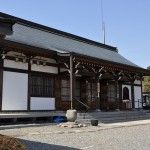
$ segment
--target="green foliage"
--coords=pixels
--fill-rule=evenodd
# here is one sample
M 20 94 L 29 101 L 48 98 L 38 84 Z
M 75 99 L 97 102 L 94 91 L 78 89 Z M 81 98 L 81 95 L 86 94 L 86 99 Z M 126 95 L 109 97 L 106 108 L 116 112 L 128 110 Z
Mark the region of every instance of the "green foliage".
M 145 76 L 144 79 L 143 83 L 144 91 L 145 92 L 150 92 L 150 76 Z M 148 66 L 147 69 L 150 70 L 150 66 Z
M 150 76 L 145 76 L 144 79 L 143 83 L 144 91 L 145 92 L 150 92 Z
M 26 150 L 26 149 L 25 145 L 24 145 L 14 138 L 8 137 L 9 136 L 0 135 L 0 150 Z
M 148 66 L 147 69 L 150 70 L 150 66 Z

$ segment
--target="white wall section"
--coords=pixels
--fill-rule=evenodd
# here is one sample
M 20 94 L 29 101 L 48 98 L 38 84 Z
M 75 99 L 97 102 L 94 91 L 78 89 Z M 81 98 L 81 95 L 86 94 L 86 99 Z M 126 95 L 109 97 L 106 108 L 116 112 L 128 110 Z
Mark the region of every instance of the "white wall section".
M 140 80 L 136 80 L 135 79 L 134 84 L 140 84 L 141 86 L 141 81 Z
M 55 110 L 55 98 L 49 98 L 35 97 L 31 97 L 31 110 Z
M 49 73 L 53 73 L 58 74 L 58 68 L 56 67 L 46 66 L 33 64 L 31 66 L 31 70 L 34 71 L 45 72 Z
M 28 70 L 28 63 L 18 62 L 12 60 L 8 60 L 4 59 L 4 67 L 14 68 L 21 69 Z
M 139 105 L 139 108 L 143 108 L 142 107 L 142 103 L 140 103 L 142 98 L 141 95 L 141 87 L 137 86 L 134 86 L 134 90 L 135 104 L 135 108 L 138 108 L 138 105 Z M 140 100 L 139 104 L 138 103 L 138 100 Z
M 28 80 L 28 76 L 27 74 L 19 73 L 4 71 L 3 80 L 3 91 L 2 106 L 2 110 L 27 110 L 27 96 Z

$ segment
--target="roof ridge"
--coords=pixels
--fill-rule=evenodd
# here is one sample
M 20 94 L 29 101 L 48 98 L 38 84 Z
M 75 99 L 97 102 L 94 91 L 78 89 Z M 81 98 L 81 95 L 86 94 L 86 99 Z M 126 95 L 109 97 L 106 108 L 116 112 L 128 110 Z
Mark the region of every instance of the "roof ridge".
M 69 33 L 56 29 L 43 25 L 41 25 L 41 24 L 30 21 L 17 17 L 7 14 L 0 12 L 0 17 L 2 17 L 14 19 L 18 21 L 20 23 L 27 26 L 41 30 L 42 30 L 53 33 L 54 34 L 56 34 L 62 36 L 78 41 L 86 43 L 92 45 L 97 46 L 102 48 L 106 48 L 108 50 L 115 51 L 113 52 L 118 52 L 117 48 L 109 45 L 103 44 L 89 39 L 83 38 L 85 37 L 80 37 L 80 36 Z

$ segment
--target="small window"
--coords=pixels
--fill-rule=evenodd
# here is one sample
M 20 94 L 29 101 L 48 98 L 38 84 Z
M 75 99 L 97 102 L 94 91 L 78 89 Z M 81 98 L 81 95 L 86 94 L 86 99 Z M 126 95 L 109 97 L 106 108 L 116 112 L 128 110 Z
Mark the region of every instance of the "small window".
M 123 90 L 123 100 L 126 100 L 124 99 L 129 100 L 129 89 L 126 87 L 124 87 Z
M 50 77 L 48 77 L 42 76 L 44 77 L 38 76 L 31 76 L 31 85 L 32 83 L 31 87 L 32 91 L 31 92 L 31 96 L 36 97 L 54 97 L 54 79 Z

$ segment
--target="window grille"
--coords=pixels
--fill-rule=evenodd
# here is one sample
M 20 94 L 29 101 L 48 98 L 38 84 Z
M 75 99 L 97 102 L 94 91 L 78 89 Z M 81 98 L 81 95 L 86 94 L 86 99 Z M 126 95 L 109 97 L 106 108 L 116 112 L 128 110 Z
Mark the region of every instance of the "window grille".
M 36 97 L 54 97 L 54 79 L 50 77 L 48 77 L 42 76 L 44 77 L 38 76 L 31 76 L 31 96 Z
M 64 101 L 70 101 L 70 80 L 64 79 L 62 79 L 61 82 L 61 100 Z M 75 98 L 78 100 L 80 100 L 80 83 L 81 82 L 77 81 L 75 83 Z
M 97 92 L 96 87 L 97 86 L 96 83 L 92 82 L 94 83 L 90 82 L 88 82 L 88 91 L 87 89 L 88 95 L 88 101 L 95 101 L 96 99 Z

